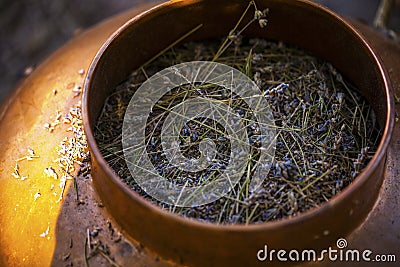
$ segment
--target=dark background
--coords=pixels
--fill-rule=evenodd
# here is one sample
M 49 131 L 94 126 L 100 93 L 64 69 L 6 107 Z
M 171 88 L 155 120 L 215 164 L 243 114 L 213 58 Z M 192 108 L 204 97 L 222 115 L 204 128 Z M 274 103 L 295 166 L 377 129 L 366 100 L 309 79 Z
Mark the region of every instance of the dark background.
M 0 0 L 0 104 L 23 76 L 26 67 L 36 66 L 52 52 L 72 37 L 75 33 L 101 21 L 106 18 L 145 2 L 159 2 L 159 0 L 20 0 Z M 315 0 L 342 14 L 363 20 L 371 24 L 380 0 Z M 392 15 L 390 26 L 400 32 L 400 9 L 398 4 Z

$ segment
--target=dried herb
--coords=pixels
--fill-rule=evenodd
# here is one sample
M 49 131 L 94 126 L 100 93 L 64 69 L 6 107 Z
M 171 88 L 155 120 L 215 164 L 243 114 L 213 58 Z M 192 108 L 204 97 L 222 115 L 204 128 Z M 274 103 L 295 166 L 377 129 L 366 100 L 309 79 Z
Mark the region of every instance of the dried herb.
M 254 38 L 250 39 L 242 36 L 247 26 L 256 21 L 264 28 L 267 23 L 267 10 L 259 11 L 254 1 L 250 2 L 243 15 L 253 6 L 255 10 L 254 18 L 241 29 L 242 17 L 222 42 L 218 40 L 207 40 L 170 46 L 133 73 L 127 80 L 119 85 L 107 99 L 95 127 L 95 136 L 104 157 L 117 174 L 130 188 L 160 207 L 187 217 L 213 223 L 240 223 L 245 224 L 263 222 L 293 216 L 318 206 L 327 201 L 348 186 L 367 164 L 375 152 L 381 136 L 381 132 L 376 122 L 374 111 L 354 86 L 342 76 L 331 64 L 324 62 L 297 48 L 283 43 Z M 212 139 L 218 150 L 217 161 L 200 172 L 183 172 L 169 163 L 162 150 L 160 138 L 161 128 L 165 118 L 175 105 L 187 99 L 199 96 L 217 99 L 235 110 L 245 123 L 252 149 L 247 171 L 240 181 L 228 195 L 212 203 L 194 208 L 183 208 L 161 203 L 147 195 L 136 183 L 130 174 L 125 162 L 121 142 L 123 119 L 131 97 L 146 79 L 162 69 L 179 63 L 199 60 L 206 61 L 216 61 L 236 68 L 251 78 L 257 84 L 268 101 L 274 117 L 277 136 L 275 159 L 264 183 L 254 192 L 249 191 L 249 180 L 252 176 L 253 166 L 258 161 L 259 137 L 257 123 L 251 123 L 252 112 L 241 98 L 221 87 L 205 84 L 198 86 L 182 86 L 175 88 L 161 98 L 147 119 L 146 136 L 146 151 L 159 174 L 179 185 L 192 186 L 202 184 L 225 169 L 230 157 L 230 144 L 221 125 L 205 118 L 198 121 L 189 121 L 180 132 L 180 146 L 182 154 L 189 159 L 199 157 L 199 142 L 205 138 Z

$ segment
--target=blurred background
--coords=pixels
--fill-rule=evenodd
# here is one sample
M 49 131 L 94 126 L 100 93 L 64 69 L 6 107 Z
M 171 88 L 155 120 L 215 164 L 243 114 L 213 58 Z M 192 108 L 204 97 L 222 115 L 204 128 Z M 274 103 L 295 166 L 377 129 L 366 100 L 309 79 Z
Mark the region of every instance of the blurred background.
M 47 0 L 24 0 L 20 1 L 8 0 L 0 0 L 0 104 L 16 85 L 18 81 L 30 72 L 56 49 L 62 45 L 77 33 L 109 17 L 142 3 L 160 2 L 160 0 Z M 322 4 L 345 16 L 349 16 L 363 21 L 371 25 L 380 0 L 313 0 Z M 397 6 L 391 12 L 389 27 L 400 33 L 400 1 L 397 1 Z

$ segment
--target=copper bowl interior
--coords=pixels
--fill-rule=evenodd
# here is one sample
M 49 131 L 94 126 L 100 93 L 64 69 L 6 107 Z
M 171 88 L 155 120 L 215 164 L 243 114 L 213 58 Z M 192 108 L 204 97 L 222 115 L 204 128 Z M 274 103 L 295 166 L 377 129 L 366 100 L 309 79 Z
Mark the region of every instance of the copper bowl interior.
M 246 36 L 263 38 L 282 41 L 306 50 L 319 58 L 329 61 L 347 78 L 358 87 L 375 110 L 377 121 L 384 132 L 377 152 L 367 167 L 349 187 L 322 206 L 295 217 L 257 225 L 242 226 L 238 225 L 223 226 L 197 222 L 164 211 L 146 201 L 122 182 L 103 158 L 94 139 L 92 131 L 106 98 L 118 84 L 125 80 L 131 72 L 183 35 L 200 24 L 203 26 L 185 41 L 207 39 L 226 36 L 243 12 L 247 5 L 248 1 L 232 0 L 219 1 L 207 0 L 188 0 L 165 3 L 130 20 L 110 37 L 97 54 L 88 72 L 84 90 L 84 122 L 93 161 L 93 180 L 98 193 L 111 214 L 127 234 L 153 249 L 162 256 L 186 264 L 205 265 L 257 263 L 255 253 L 266 243 L 275 248 L 286 247 L 294 248 L 311 247 L 320 248 L 333 243 L 337 238 L 347 235 L 361 223 L 375 203 L 384 175 L 386 152 L 391 135 L 393 124 L 393 100 L 382 67 L 371 49 L 351 26 L 332 12 L 311 2 L 305 1 L 279 0 L 257 1 L 258 9 L 270 8 L 267 29 L 260 29 L 256 23 L 245 32 Z

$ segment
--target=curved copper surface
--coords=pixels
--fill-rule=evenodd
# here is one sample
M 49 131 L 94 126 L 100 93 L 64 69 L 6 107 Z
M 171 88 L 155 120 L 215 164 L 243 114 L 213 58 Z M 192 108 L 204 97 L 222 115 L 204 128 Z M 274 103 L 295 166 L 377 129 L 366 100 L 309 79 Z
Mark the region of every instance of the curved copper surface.
M 150 6 L 140 6 L 108 20 L 89 30 L 83 32 L 57 51 L 37 68 L 32 74 L 19 84 L 14 93 L 0 108 L 0 126 L 2 137 L 0 145 L 0 266 L 64 266 L 72 262 L 76 266 L 84 266 L 84 248 L 87 229 L 96 226 L 102 228 L 98 237 L 109 247 L 111 257 L 121 266 L 169 266 L 176 265 L 155 255 L 132 239 L 126 241 L 127 234 L 115 224 L 108 210 L 99 205 L 99 198 L 92 188 L 92 179 L 78 180 L 79 195 L 86 203 L 77 205 L 72 182 L 68 183 L 63 201 L 56 203 L 58 197 L 49 189 L 54 181 L 43 176 L 43 169 L 51 165 L 56 157 L 56 149 L 60 142 L 66 135 L 63 125 L 51 134 L 44 131 L 43 124 L 53 119 L 57 110 L 66 111 L 80 99 L 74 97 L 69 84 L 82 82 L 82 77 L 76 72 L 82 68 L 87 70 L 91 61 L 100 47 L 112 33 L 126 21 Z M 368 248 L 378 253 L 395 253 L 400 260 L 400 233 L 400 218 L 398 193 L 400 189 L 400 168 L 398 158 L 400 151 L 400 125 L 396 122 L 394 134 L 389 146 L 384 180 L 376 202 L 371 211 L 356 229 L 346 236 L 351 248 Z M 363 34 L 372 48 L 376 51 L 383 62 L 396 94 L 400 97 L 400 74 L 397 69 L 400 64 L 400 47 L 369 27 L 354 21 L 350 22 Z M 33 149 L 41 158 L 28 163 L 21 163 L 21 173 L 30 175 L 26 181 L 16 180 L 11 175 L 16 159 L 25 154 L 28 147 Z M 123 232 L 122 241 L 116 242 L 109 238 L 108 221 L 112 221 L 113 229 Z M 90 266 L 108 266 L 108 262 L 98 254 L 89 260 Z M 353 266 L 353 263 L 336 262 L 324 262 L 315 266 Z M 43 194 L 34 202 L 34 196 L 39 190 Z M 150 226 L 148 233 L 143 233 L 144 236 L 158 230 Z M 39 236 L 49 227 L 48 235 L 44 238 Z M 263 242 L 268 243 L 269 237 L 262 234 Z M 53 88 L 58 90 L 57 96 L 53 96 Z M 397 112 L 400 112 L 400 106 L 396 105 Z M 296 239 L 296 235 L 289 238 Z M 384 266 L 398 266 L 394 264 Z M 224 238 L 219 235 L 215 238 Z M 251 258 L 255 257 L 256 250 Z
M 152 205 L 127 187 L 115 174 L 101 155 L 92 134 L 91 129 L 107 96 L 115 85 L 122 81 L 129 73 L 159 51 L 199 24 L 204 24 L 193 39 L 210 38 L 226 34 L 244 9 L 246 4 L 242 1 L 175 1 L 164 4 L 131 20 L 110 37 L 96 56 L 90 68 L 85 87 L 84 100 L 84 111 L 85 127 L 92 154 L 94 170 L 94 183 L 99 194 L 111 213 L 124 230 L 134 238 L 142 242 L 164 257 L 186 264 L 192 264 L 197 266 L 226 264 L 240 266 L 247 263 L 263 265 L 256 260 L 255 252 L 267 242 L 270 247 L 281 248 L 320 248 L 328 246 L 341 236 L 345 236 L 361 224 L 374 204 L 384 177 L 385 159 L 393 128 L 394 106 L 390 88 L 385 73 L 375 55 L 368 45 L 352 26 L 331 12 L 308 1 L 268 1 L 260 3 L 260 9 L 268 7 L 272 11 L 269 15 L 270 24 L 268 30 L 261 32 L 255 27 L 250 28 L 247 34 L 293 43 L 331 62 L 354 83 L 358 86 L 375 109 L 378 121 L 385 130 L 379 147 L 374 157 L 367 167 L 349 187 L 322 206 L 295 217 L 262 224 L 243 226 L 235 225 L 221 226 L 189 220 L 162 210 Z

